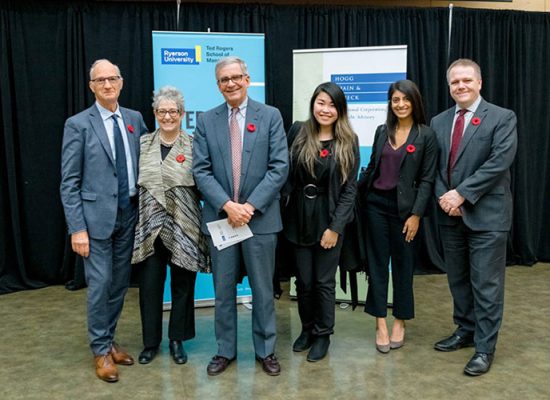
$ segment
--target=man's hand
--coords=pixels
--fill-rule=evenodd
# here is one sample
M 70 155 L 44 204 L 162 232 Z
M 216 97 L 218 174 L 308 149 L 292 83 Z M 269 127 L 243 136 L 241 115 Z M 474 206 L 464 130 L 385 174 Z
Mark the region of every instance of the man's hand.
M 248 223 L 253 215 L 253 207 L 250 205 L 248 203 L 244 204 L 237 203 L 230 200 L 224 204 L 223 209 L 228 215 L 228 223 L 234 228 L 242 226 Z
M 453 208 L 449 211 L 448 215 L 451 216 L 456 217 L 460 217 L 462 216 L 462 212 L 460 208 Z
M 326 229 L 323 234 L 320 243 L 321 247 L 325 249 L 330 249 L 336 246 L 339 234 L 329 229 Z
M 411 242 L 414 238 L 416 235 L 418 231 L 420 221 L 420 217 L 416 215 L 411 215 L 405 222 L 404 226 L 403 227 L 402 233 L 405 234 L 405 241 L 407 242 Z
M 244 206 L 249 213 L 251 218 L 253 216 L 255 209 L 255 207 L 251 204 L 247 202 L 247 203 L 244 204 Z
M 81 232 L 76 232 L 71 235 L 72 250 L 79 255 L 83 257 L 89 257 L 89 237 L 87 231 L 79 231 Z
M 451 216 L 458 216 L 457 213 L 458 211 L 460 214 L 459 207 L 464 203 L 465 199 L 454 189 L 449 191 L 442 195 L 439 199 L 439 204 L 443 211 Z

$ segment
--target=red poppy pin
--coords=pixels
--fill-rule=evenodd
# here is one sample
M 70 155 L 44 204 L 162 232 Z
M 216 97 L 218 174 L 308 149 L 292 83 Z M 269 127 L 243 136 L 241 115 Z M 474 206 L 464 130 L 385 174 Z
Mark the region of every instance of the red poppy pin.
M 472 125 L 476 125 L 475 126 L 479 125 L 481 121 L 480 118 L 476 117 L 474 117 L 471 121 Z
M 249 123 L 247 126 L 247 130 L 252 133 L 256 131 L 256 125 L 252 123 Z
M 134 133 L 134 129 L 132 125 L 130 124 L 126 126 L 128 127 L 127 128 L 129 132 L 133 134 Z
M 185 160 L 185 156 L 182 154 L 180 154 L 176 156 L 176 161 L 179 163 L 183 163 Z
M 416 147 L 414 145 L 410 144 L 406 147 L 406 151 L 409 153 L 414 153 L 416 151 Z
M 320 151 L 320 156 L 321 158 L 325 158 L 330 154 L 328 150 L 326 149 L 324 149 Z

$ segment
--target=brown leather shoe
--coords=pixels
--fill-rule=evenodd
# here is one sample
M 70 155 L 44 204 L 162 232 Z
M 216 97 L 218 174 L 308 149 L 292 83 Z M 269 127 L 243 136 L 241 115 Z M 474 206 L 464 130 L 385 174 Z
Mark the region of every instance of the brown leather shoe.
M 96 370 L 96 375 L 101 379 L 107 382 L 114 382 L 118 381 L 118 371 L 110 353 L 103 355 L 97 355 L 94 357 Z
M 132 356 L 130 355 L 124 350 L 115 342 L 112 343 L 111 353 L 113 361 L 117 364 L 126 365 L 132 365 L 134 364 L 134 360 Z
M 259 361 L 262 365 L 262 367 L 265 373 L 271 376 L 275 376 L 280 375 L 281 369 L 280 365 L 276 357 L 272 354 L 262 359 L 262 358 L 256 356 L 257 361 Z
M 207 371 L 208 375 L 213 376 L 218 375 L 225 371 L 229 365 L 234 359 L 229 359 L 221 356 L 215 355 L 209 363 L 207 367 Z

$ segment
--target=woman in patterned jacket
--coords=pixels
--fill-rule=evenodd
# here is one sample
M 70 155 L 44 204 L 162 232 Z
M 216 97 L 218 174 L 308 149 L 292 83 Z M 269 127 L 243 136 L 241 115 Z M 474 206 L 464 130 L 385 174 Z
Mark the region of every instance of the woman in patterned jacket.
M 200 209 L 199 196 L 192 174 L 192 137 L 181 129 L 184 107 L 183 95 L 176 88 L 165 86 L 153 95 L 153 109 L 159 127 L 155 132 L 141 136 L 139 171 L 139 219 L 136 229 L 132 263 L 138 263 L 139 279 L 140 307 L 144 348 L 139 357 L 139 362 L 145 364 L 150 363 L 157 353 L 162 337 L 163 290 L 168 264 L 171 276 L 171 307 L 168 336 L 170 353 L 176 364 L 184 364 L 188 358 L 181 342 L 195 337 L 194 306 L 194 289 L 196 272 L 208 270 L 209 261 L 206 238 L 200 232 Z

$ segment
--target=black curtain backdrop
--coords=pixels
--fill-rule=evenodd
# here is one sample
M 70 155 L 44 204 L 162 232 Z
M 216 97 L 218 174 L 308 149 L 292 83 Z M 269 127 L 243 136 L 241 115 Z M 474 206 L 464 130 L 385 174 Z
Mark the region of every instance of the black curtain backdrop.
M 531 265 L 537 261 L 548 261 L 550 257 L 550 212 L 545 204 L 550 195 L 550 112 L 544 84 L 550 68 L 550 15 L 546 13 L 515 12 L 460 9 L 456 14 L 453 23 L 453 40 L 451 44 L 451 59 L 466 57 L 476 60 L 480 65 L 484 77 L 482 91 L 484 98 L 501 106 L 514 110 L 518 117 L 518 152 L 513 169 L 514 218 L 508 255 L 509 261 L 518 264 Z
M 150 103 L 153 87 L 151 30 L 266 33 L 267 102 L 281 109 L 287 128 L 292 122 L 292 49 L 395 45 L 408 44 L 408 77 L 420 85 L 430 117 L 452 105 L 445 80 L 448 51 L 448 9 L 395 8 L 379 9 L 366 7 L 182 4 L 177 24 L 175 3 L 106 3 L 86 1 L 51 2 L 21 0 L 2 2 L 0 11 L 0 293 L 64 283 L 74 278 L 78 261 L 70 250 L 59 193 L 61 141 L 65 119 L 93 103 L 93 97 L 88 88 L 88 68 L 95 59 L 108 58 L 120 66 L 125 82 L 120 101 L 122 105 L 141 111 L 149 128 L 154 126 Z M 550 261 L 550 212 L 543 206 L 550 193 L 549 129 L 550 119 L 542 85 L 550 68 L 550 15 L 539 13 L 455 9 L 449 59 L 469 56 L 480 63 L 484 77 L 482 94 L 487 100 L 516 111 L 518 118 L 519 148 L 513 172 L 515 214 L 508 255 L 509 262 L 530 265 L 538 261 Z M 437 250 L 437 232 L 434 221 L 427 220 L 425 255 L 438 269 L 445 269 Z

